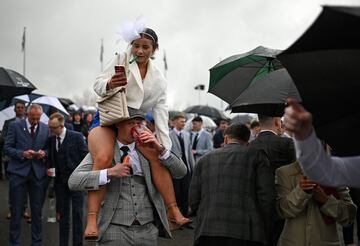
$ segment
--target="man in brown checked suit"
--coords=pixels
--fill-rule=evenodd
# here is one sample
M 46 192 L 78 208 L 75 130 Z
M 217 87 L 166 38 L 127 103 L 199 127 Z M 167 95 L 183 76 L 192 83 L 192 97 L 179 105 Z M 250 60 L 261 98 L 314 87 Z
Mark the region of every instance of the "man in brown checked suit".
M 171 174 L 175 178 L 182 178 L 186 173 L 186 166 L 182 161 L 168 150 L 164 151 L 163 148 L 152 134 L 146 131 L 143 133 L 149 141 L 151 147 L 142 148 L 142 153 L 140 153 L 131 133 L 131 128 L 138 124 L 144 119 L 142 114 L 137 110 L 129 109 L 130 119 L 122 121 L 117 124 L 118 131 L 117 140 L 114 147 L 114 166 L 108 169 L 92 171 L 92 160 L 89 153 L 70 177 L 69 182 L 70 189 L 75 190 L 98 190 L 100 185 L 107 185 L 107 189 L 104 200 L 102 204 L 99 216 L 99 245 L 149 245 L 153 246 L 157 245 L 157 240 L 160 229 L 164 229 L 165 236 L 171 236 L 164 203 L 161 196 L 152 183 L 149 162 L 143 154 L 147 155 L 151 150 L 155 150 L 160 155 L 161 163 L 168 168 Z M 120 159 L 126 152 L 130 159 L 130 163 L 123 163 Z M 132 174 L 129 173 L 132 168 Z
M 263 151 L 251 149 L 247 145 L 250 134 L 249 130 L 245 125 L 239 124 L 233 124 L 225 130 L 224 147 L 212 151 L 204 155 L 198 162 L 195 168 L 190 187 L 190 207 L 197 215 L 196 220 L 195 237 L 195 241 L 194 245 L 204 245 L 208 246 L 217 245 L 231 245 L 254 246 L 262 245 L 267 242 L 269 237 L 268 233 L 269 229 L 269 219 L 273 210 L 271 206 L 274 202 L 274 196 L 273 185 L 274 181 L 271 169 Z

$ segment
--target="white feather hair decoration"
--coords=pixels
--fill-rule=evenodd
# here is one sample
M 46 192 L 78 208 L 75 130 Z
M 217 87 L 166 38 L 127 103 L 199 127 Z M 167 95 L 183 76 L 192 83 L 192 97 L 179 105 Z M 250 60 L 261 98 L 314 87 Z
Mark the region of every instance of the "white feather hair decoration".
M 117 38 L 117 43 L 122 40 L 124 40 L 126 42 L 130 43 L 134 40 L 140 38 L 140 33 L 144 32 L 146 28 L 145 22 L 146 22 L 144 17 L 143 16 L 139 16 L 134 22 L 127 21 L 123 23 L 120 30 L 117 32 L 118 40 Z

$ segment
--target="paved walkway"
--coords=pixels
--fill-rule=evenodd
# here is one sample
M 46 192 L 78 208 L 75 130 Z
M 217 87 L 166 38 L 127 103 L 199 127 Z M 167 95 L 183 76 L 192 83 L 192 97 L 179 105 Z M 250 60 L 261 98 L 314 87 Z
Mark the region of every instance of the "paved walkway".
M 0 245 L 8 245 L 9 239 L 9 220 L 6 220 L 5 218 L 8 211 L 8 181 L 0 180 Z M 58 223 L 53 223 L 47 222 L 48 218 L 55 212 L 50 208 L 50 200 L 51 199 L 47 198 L 43 210 L 43 245 L 46 246 L 50 245 L 54 246 L 58 245 Z M 159 239 L 159 246 L 188 246 L 192 245 L 193 239 L 193 230 L 189 229 L 185 229 L 173 232 L 174 239 Z M 21 239 L 22 245 L 30 245 L 31 233 L 31 225 L 27 223 L 24 219 L 21 226 Z M 95 245 L 94 243 L 85 243 L 84 245 L 90 246 Z

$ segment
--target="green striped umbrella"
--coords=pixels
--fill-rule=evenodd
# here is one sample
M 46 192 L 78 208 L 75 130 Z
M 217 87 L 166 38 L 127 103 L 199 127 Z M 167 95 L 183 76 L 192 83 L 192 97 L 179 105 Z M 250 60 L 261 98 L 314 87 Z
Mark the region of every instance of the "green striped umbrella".
M 281 51 L 281 50 L 270 49 L 262 46 L 260 46 L 246 53 L 232 56 L 220 62 L 210 69 L 210 73 L 209 92 L 215 95 L 230 104 L 250 85 L 255 81 L 263 77 L 269 73 L 283 67 L 280 62 L 276 57 Z

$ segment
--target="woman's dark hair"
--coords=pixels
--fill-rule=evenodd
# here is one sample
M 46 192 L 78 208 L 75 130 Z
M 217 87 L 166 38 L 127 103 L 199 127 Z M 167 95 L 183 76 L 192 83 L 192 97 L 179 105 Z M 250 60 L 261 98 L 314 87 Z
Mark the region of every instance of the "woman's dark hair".
M 150 28 L 147 28 L 142 32 L 139 34 L 143 37 L 145 37 L 153 41 L 154 48 L 157 49 L 159 46 L 158 41 L 158 37 L 154 30 Z

